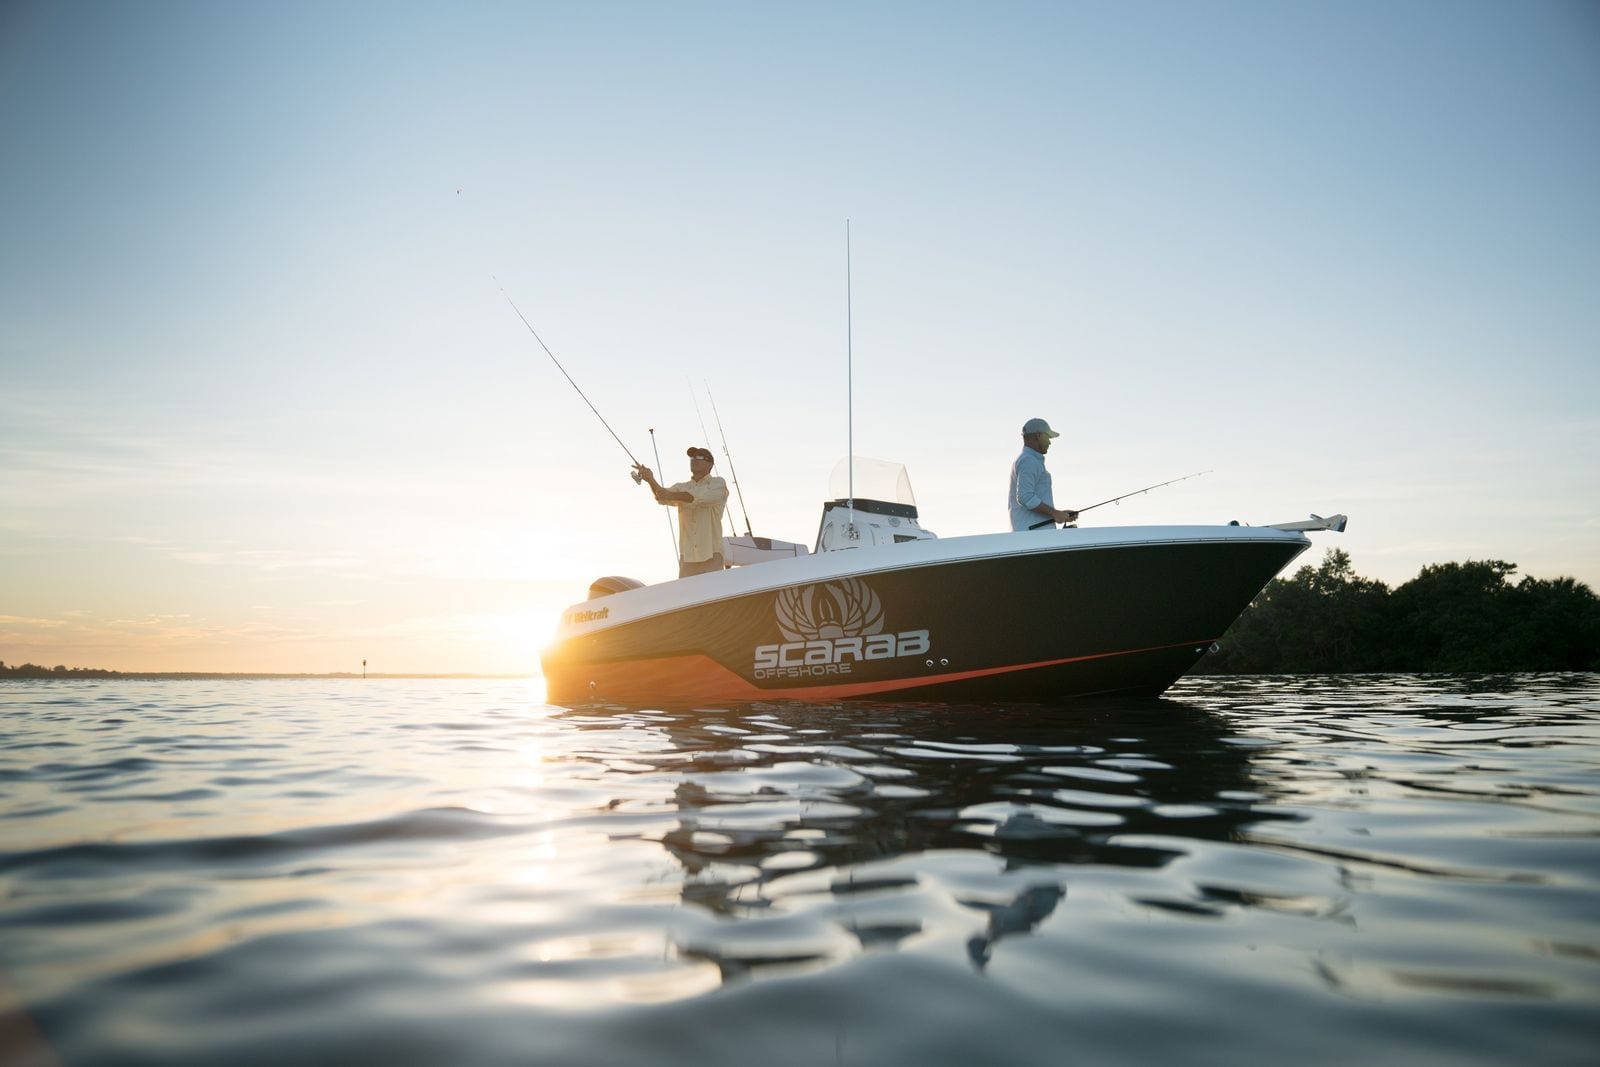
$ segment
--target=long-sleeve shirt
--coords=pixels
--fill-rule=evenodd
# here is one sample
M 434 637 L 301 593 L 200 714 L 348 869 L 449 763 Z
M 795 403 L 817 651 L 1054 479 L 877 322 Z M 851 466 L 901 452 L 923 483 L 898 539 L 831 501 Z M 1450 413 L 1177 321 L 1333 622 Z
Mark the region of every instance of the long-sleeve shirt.
M 690 494 L 695 500 L 689 502 L 666 500 L 661 503 L 677 507 L 679 532 L 678 545 L 680 560 L 686 563 L 705 562 L 722 551 L 721 528 L 728 492 L 726 482 L 719 477 L 709 475 L 701 481 L 688 480 L 666 487 L 669 492 Z
M 1023 531 L 1052 521 L 1034 510 L 1041 502 L 1054 508 L 1051 474 L 1045 469 L 1045 456 L 1030 447 L 1025 447 L 1011 468 L 1008 499 L 1011 527 L 1012 531 Z

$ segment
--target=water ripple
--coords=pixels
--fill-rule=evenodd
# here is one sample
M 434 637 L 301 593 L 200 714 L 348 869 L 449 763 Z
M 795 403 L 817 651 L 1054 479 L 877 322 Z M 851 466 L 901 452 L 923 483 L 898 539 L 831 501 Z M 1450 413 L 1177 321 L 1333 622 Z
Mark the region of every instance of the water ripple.
M 584 1064 L 1039 1063 L 1070 1047 L 1085 1062 L 1588 1062 L 1600 962 L 1600 682 L 1569 676 L 1190 679 L 1163 701 L 1086 703 L 1067 708 L 775 703 L 694 710 L 553 708 L 529 701 L 520 683 L 49 682 L 0 685 L 0 967 L 22 1012 L 5 1025 L 72 1065 L 257 1063 Z

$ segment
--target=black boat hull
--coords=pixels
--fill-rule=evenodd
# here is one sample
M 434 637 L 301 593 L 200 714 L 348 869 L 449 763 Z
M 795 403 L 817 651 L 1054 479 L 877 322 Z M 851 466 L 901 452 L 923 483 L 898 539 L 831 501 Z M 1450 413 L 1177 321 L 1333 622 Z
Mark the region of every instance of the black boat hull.
M 551 703 L 611 702 L 656 704 L 775 699 L 838 699 L 1047 702 L 1104 692 L 1158 695 L 1195 664 L 1267 582 L 1309 544 L 1300 536 L 1245 537 L 1230 535 L 1072 547 L 1046 551 L 990 552 L 837 573 L 791 570 L 785 584 L 745 592 L 706 583 L 707 597 L 632 619 L 624 608 L 644 590 L 629 590 L 568 611 L 562 638 L 544 653 L 543 665 Z

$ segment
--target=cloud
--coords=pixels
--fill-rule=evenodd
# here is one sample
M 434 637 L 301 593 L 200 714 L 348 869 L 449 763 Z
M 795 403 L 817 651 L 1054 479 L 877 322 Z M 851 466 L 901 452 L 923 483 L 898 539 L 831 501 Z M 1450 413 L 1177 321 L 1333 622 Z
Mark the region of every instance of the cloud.
M 12 627 L 46 629 L 54 629 L 69 626 L 69 620 L 11 615 L 0 615 L 0 627 Z M 0 630 L 0 636 L 5 636 L 4 632 Z
M 203 566 L 230 566 L 267 572 L 304 571 L 334 572 L 353 577 L 363 569 L 366 560 L 352 553 L 307 554 L 290 550 L 243 548 L 189 548 L 163 544 L 151 544 L 176 561 Z

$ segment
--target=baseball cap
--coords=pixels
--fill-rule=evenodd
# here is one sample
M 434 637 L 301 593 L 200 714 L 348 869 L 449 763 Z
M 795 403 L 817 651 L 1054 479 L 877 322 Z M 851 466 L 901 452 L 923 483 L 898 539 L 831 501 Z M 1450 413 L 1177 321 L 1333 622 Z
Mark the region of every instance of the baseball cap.
M 687 449 L 686 454 L 689 458 L 701 458 L 714 463 L 714 458 L 711 452 L 707 449 L 696 446 L 692 446 Z
M 1058 432 L 1053 431 L 1047 421 L 1041 418 L 1034 418 L 1027 421 L 1022 428 L 1022 434 L 1026 436 L 1041 433 L 1052 439 L 1060 436 Z

